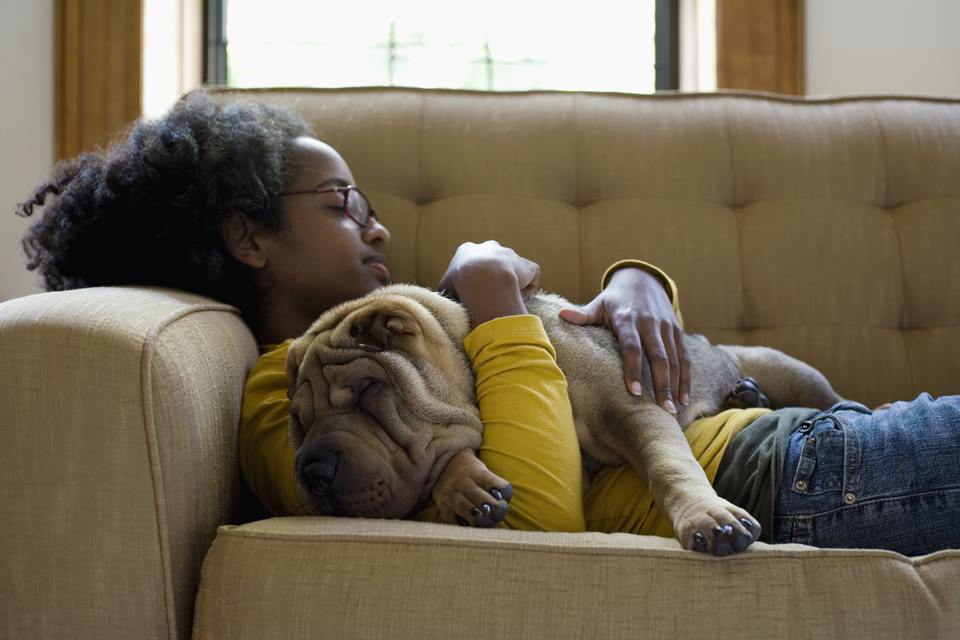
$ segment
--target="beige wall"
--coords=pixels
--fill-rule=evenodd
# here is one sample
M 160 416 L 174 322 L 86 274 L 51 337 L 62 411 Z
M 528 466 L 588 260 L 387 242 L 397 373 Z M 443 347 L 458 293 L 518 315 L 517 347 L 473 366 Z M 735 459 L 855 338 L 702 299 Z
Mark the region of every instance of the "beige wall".
M 24 269 L 24 258 L 18 242 L 28 222 L 13 214 L 13 206 L 28 194 L 32 187 L 48 175 L 53 155 L 53 27 L 52 0 L 0 0 L 0 84 L 3 88 L 3 98 L 0 102 L 0 129 L 2 133 L 0 148 L 0 301 L 40 291 L 37 275 Z
M 914 94 L 960 96 L 960 0 L 806 0 L 806 71 L 808 95 L 863 94 Z

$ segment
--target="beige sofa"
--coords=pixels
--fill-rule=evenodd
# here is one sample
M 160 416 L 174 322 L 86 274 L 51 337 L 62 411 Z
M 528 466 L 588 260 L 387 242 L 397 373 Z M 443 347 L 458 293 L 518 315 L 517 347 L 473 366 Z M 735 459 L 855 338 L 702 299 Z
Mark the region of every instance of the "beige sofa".
M 83 290 L 26 297 L 0 304 L 0 406 L 4 407 L 0 469 L 0 638 L 69 638 L 522 637 L 960 637 L 960 550 L 913 559 L 881 551 L 758 545 L 741 557 L 717 559 L 684 551 L 672 540 L 638 536 L 487 531 L 409 522 L 317 518 L 248 520 L 234 453 L 242 379 L 256 357 L 255 341 L 232 308 L 182 292 L 131 287 Z M 688 328 L 721 342 L 773 345 L 811 362 L 827 373 L 842 394 L 871 404 L 960 389 L 960 101 L 904 98 L 801 100 L 735 94 L 638 96 L 558 93 L 497 94 L 439 91 L 364 89 L 249 91 L 247 97 L 293 106 L 344 155 L 394 235 L 388 254 L 396 279 L 434 285 L 458 242 L 495 238 L 542 264 L 542 286 L 583 302 L 595 295 L 602 268 L 620 257 L 642 257 L 663 266 L 677 280 Z

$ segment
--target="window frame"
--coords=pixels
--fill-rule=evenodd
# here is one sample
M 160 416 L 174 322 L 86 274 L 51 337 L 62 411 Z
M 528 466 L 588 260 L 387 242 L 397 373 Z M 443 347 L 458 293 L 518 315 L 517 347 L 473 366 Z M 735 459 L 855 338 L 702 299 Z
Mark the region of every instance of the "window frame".
M 678 90 L 680 85 L 679 30 L 680 17 L 679 0 L 656 0 L 655 15 L 655 85 L 656 91 L 670 90 Z
M 655 11 L 655 91 L 679 89 L 679 0 L 656 0 Z M 229 0 L 204 0 L 204 27 L 205 41 L 203 67 L 204 71 L 203 82 L 207 84 L 226 86 L 228 77 L 226 22 L 226 5 Z
M 227 51 L 226 28 L 226 0 L 204 0 L 204 21 L 203 28 L 205 40 L 205 45 L 203 49 L 203 84 L 227 85 Z

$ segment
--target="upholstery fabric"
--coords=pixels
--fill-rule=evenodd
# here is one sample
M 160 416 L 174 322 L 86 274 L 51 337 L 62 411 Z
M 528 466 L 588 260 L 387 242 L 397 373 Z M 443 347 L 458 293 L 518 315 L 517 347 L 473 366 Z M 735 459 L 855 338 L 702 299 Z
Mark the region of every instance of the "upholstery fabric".
M 194 632 L 197 638 L 496 638 L 685 638 L 952 638 L 960 634 L 960 602 L 955 593 L 960 551 L 943 551 L 916 559 L 878 550 L 821 550 L 799 545 L 758 544 L 743 557 L 718 559 L 682 550 L 674 540 L 625 534 L 569 534 L 467 529 L 436 524 L 336 518 L 274 518 L 237 527 L 222 527 L 204 565 Z
M 233 308 L 181 292 L 156 289 L 96 288 L 23 297 L 0 305 L 0 353 L 4 443 L 0 450 L 0 576 L 0 638 L 164 638 L 189 636 L 199 568 L 218 524 L 229 521 L 236 503 L 238 483 L 235 437 L 243 380 L 257 353 L 251 334 Z
M 457 243 L 494 238 L 542 264 L 542 286 L 581 303 L 592 298 L 604 268 L 616 259 L 638 256 L 666 269 L 682 291 L 687 328 L 719 342 L 772 345 L 813 364 L 825 372 L 842 395 L 873 405 L 927 391 L 935 395 L 960 392 L 960 137 L 960 101 L 923 98 L 790 99 L 756 94 L 685 94 L 642 96 L 548 92 L 494 94 L 413 89 L 293 90 L 227 90 L 222 96 L 252 98 L 297 109 L 345 158 L 394 236 L 388 251 L 394 280 L 436 285 Z

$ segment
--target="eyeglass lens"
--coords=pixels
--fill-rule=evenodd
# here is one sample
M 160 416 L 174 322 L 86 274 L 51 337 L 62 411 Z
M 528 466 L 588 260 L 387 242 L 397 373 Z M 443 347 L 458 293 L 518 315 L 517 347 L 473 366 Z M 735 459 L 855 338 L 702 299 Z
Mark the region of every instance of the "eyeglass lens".
M 355 222 L 361 226 L 366 226 L 369 221 L 371 209 L 369 203 L 364 195 L 356 189 L 350 189 L 345 192 L 345 208 L 347 213 Z

